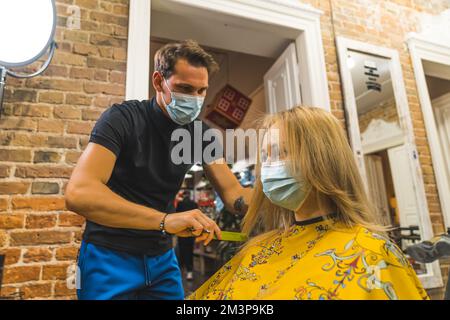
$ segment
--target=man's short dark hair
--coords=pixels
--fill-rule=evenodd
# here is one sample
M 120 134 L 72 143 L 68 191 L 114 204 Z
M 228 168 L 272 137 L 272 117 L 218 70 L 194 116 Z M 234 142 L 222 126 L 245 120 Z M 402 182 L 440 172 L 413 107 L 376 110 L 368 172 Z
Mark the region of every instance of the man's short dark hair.
M 211 74 L 218 71 L 219 67 L 213 57 L 202 48 L 199 45 L 195 40 L 186 40 L 181 42 L 169 43 L 165 45 L 156 52 L 154 59 L 154 70 L 160 72 L 166 80 L 173 74 L 176 62 L 180 59 L 184 59 L 191 65 L 197 67 L 205 67 L 210 75 Z

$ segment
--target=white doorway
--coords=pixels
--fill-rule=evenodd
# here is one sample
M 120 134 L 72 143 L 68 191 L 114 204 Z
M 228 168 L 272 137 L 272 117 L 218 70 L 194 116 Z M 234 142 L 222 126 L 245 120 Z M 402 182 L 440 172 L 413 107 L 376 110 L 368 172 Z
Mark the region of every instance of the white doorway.
M 388 156 L 394 188 L 395 192 L 399 215 L 399 225 L 404 228 L 412 226 L 420 226 L 418 210 L 419 210 L 415 194 L 413 178 L 410 170 L 403 165 L 407 163 L 408 155 L 405 146 L 402 145 L 387 149 Z
M 420 103 L 423 115 L 430 150 L 434 173 L 444 220 L 447 228 L 450 228 L 450 182 L 448 177 L 449 163 L 445 155 L 446 150 L 449 148 L 447 140 L 442 138 L 443 129 L 441 115 L 436 109 L 434 105 L 438 105 L 440 101 L 431 101 L 445 94 L 446 82 L 450 81 L 450 34 L 447 32 L 450 28 L 450 9 L 433 18 L 435 19 L 422 24 L 422 33 L 413 33 L 409 35 L 408 44 L 411 55 Z M 444 90 L 438 89 L 436 88 L 444 88 Z
M 258 0 L 154 0 L 148 1 L 130 0 L 130 15 L 126 94 L 126 99 L 149 99 L 149 81 L 150 65 L 151 37 L 177 40 L 194 39 L 204 46 L 276 59 L 290 46 L 295 55 L 294 68 L 289 68 L 290 81 L 283 83 L 291 87 L 286 92 L 293 95 L 294 99 L 287 95 L 281 98 L 290 99 L 294 105 L 300 102 L 330 110 L 330 106 L 324 56 L 320 28 L 320 11 L 308 5 L 304 5 L 297 0 L 287 0 L 283 1 L 269 0 L 262 1 Z

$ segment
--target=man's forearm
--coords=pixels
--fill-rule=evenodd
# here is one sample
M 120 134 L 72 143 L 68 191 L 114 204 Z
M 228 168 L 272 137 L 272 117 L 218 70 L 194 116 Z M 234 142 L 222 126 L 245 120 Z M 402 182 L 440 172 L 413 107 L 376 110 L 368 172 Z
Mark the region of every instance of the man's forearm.
M 112 191 L 104 184 L 99 182 L 71 188 L 66 194 L 66 205 L 68 209 L 77 213 L 89 220 L 110 227 L 149 230 L 159 230 L 159 225 L 164 214 L 154 209 L 128 201 Z
M 241 215 L 245 215 L 251 200 L 253 193 L 253 189 L 249 187 L 247 188 L 242 187 L 238 190 L 234 190 L 228 193 L 224 198 L 224 203 L 228 210 Z

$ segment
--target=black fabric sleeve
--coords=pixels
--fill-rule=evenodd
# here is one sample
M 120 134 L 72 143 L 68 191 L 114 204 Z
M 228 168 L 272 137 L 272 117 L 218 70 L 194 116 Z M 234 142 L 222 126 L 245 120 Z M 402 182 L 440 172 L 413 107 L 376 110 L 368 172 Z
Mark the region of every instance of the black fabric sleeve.
M 132 118 L 126 105 L 114 104 L 110 108 L 103 112 L 92 130 L 89 141 L 95 143 L 99 144 L 107 148 L 117 156 L 125 145 L 132 129 Z

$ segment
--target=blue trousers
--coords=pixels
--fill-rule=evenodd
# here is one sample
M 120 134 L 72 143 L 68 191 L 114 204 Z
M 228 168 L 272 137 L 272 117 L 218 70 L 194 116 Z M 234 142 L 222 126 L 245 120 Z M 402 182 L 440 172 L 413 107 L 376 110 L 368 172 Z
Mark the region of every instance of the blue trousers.
M 77 292 L 78 300 L 108 300 L 112 299 L 125 300 L 152 300 L 156 299 L 179 300 L 184 299 L 184 293 L 179 265 L 173 248 L 162 255 L 156 256 L 136 255 L 110 249 L 83 241 L 81 245 L 78 259 Z

